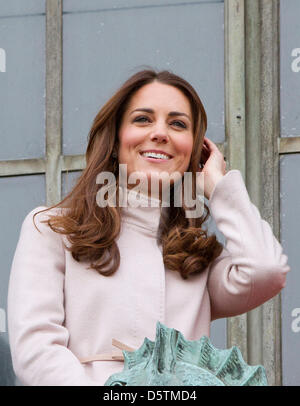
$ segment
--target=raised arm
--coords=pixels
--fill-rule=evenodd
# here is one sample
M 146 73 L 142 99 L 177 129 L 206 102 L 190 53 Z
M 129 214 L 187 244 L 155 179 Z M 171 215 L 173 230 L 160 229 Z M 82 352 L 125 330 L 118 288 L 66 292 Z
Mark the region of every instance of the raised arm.
M 39 221 L 47 217 L 47 212 L 35 215 L 35 223 L 40 231 L 38 231 L 33 223 L 33 214 L 46 207 L 41 206 L 33 210 L 28 214 L 23 222 L 11 269 L 8 296 L 8 331 L 14 371 L 22 384 L 33 386 L 73 386 L 82 385 L 95 386 L 100 385 L 88 377 L 82 365 L 73 353 L 67 348 L 69 337 L 68 331 L 63 325 L 65 316 L 64 307 L 64 283 L 65 259 L 61 235 L 52 231 L 47 224 Z
M 211 320 L 223 317 L 229 317 L 244 313 L 260 305 L 275 296 L 285 285 L 287 272 L 291 269 L 287 263 L 288 258 L 283 252 L 282 247 L 275 237 L 269 224 L 262 219 L 256 206 L 251 202 L 240 171 L 232 170 L 225 174 L 216 185 L 210 197 L 209 203 L 211 212 L 218 228 L 226 239 L 226 244 L 221 254 L 210 266 L 208 281 L 208 287 L 211 303 Z

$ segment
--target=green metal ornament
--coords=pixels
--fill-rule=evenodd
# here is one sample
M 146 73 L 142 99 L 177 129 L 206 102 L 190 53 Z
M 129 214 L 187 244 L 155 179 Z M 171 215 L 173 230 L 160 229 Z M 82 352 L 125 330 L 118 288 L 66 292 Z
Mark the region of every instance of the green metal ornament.
M 251 366 L 245 362 L 239 349 L 235 346 L 229 349 L 218 349 L 214 347 L 208 337 L 202 336 L 200 340 L 189 341 L 177 330 L 168 328 L 157 321 L 155 342 L 145 338 L 141 347 L 133 352 L 123 350 L 124 360 L 124 367 L 122 372 L 111 375 L 103 386 L 269 386 L 263 365 Z

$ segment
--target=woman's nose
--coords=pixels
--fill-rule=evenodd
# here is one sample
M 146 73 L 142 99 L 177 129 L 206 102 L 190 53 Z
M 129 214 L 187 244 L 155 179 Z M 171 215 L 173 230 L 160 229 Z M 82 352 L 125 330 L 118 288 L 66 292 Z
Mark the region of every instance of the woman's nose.
M 150 137 L 150 138 L 152 141 L 163 142 L 165 143 L 169 141 L 169 138 L 167 130 L 164 126 L 158 126 L 152 133 Z
M 152 134 L 150 138 L 152 141 L 161 142 L 167 143 L 168 141 L 168 136 L 166 134 L 158 133 L 154 133 L 156 134 Z

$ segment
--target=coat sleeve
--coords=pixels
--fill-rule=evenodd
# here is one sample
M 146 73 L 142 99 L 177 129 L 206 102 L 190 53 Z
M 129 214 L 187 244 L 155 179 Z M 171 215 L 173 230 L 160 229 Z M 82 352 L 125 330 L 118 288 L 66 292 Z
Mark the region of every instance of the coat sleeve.
M 240 171 L 236 170 L 231 170 L 218 182 L 213 191 L 209 201 L 210 210 L 218 228 L 226 238 L 226 243 L 220 255 L 210 264 L 207 284 L 211 305 L 211 320 L 223 317 L 229 317 L 244 313 L 260 305 L 275 296 L 286 284 L 286 275 L 290 269 L 287 263 L 288 258 L 283 252 L 282 247 L 275 237 L 269 224 L 262 219 L 256 206 L 251 202 Z
M 16 249 L 12 263 L 9 282 L 7 307 L 8 313 L 8 330 L 13 366 L 16 375 L 23 385 L 38 386 L 101 386 L 88 377 L 81 363 L 71 351 L 67 348 L 69 336 L 68 330 L 64 326 L 64 283 L 65 257 L 61 234 L 56 233 L 45 223 L 39 221 L 46 218 L 48 211 L 35 215 L 35 221 L 38 231 L 33 223 L 33 214 L 46 207 L 40 206 L 30 212 L 23 221 Z

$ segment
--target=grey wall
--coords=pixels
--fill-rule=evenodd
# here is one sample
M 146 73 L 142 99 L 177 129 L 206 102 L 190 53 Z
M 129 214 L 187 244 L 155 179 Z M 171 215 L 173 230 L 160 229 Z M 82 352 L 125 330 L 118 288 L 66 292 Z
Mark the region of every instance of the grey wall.
M 282 345 L 283 379 L 283 385 L 300 385 L 300 263 L 299 251 L 300 245 L 299 238 L 300 216 L 300 152 L 283 156 L 280 160 L 281 212 L 281 238 L 282 244 L 289 258 L 289 263 L 291 267 L 286 286 L 282 293 Z M 281 35 L 280 39 L 281 43 L 281 87 L 280 91 L 281 103 L 281 137 L 287 137 L 300 136 L 300 106 L 299 102 L 300 86 L 300 26 L 299 22 L 300 10 L 300 2 L 296 0 L 282 0 L 280 9 L 281 25 L 280 24 Z
M 6 57 L 5 72 L 0 70 L 0 120 L 1 124 L 0 131 L 1 142 L 0 155 L 0 160 L 31 158 L 43 156 L 45 152 L 44 107 L 45 89 L 44 79 L 45 75 L 45 2 L 38 0 L 33 1 L 11 0 L 9 2 L 0 0 L 0 48 L 3 49 Z
M 300 83 L 300 26 L 299 22 L 300 8 L 300 2 L 297 0 L 281 0 L 280 5 L 280 55 L 281 91 L 280 95 L 281 99 L 281 137 L 291 137 L 300 136 L 300 122 L 299 105 Z
M 288 256 L 291 270 L 288 276 L 286 286 L 282 293 L 282 350 L 283 372 L 283 385 L 300 385 L 300 275 L 299 270 L 300 266 L 299 253 L 300 244 L 298 234 L 299 234 L 300 216 L 299 212 L 300 202 L 300 154 L 293 154 L 282 157 L 280 161 L 281 180 L 281 238 L 284 249 Z

